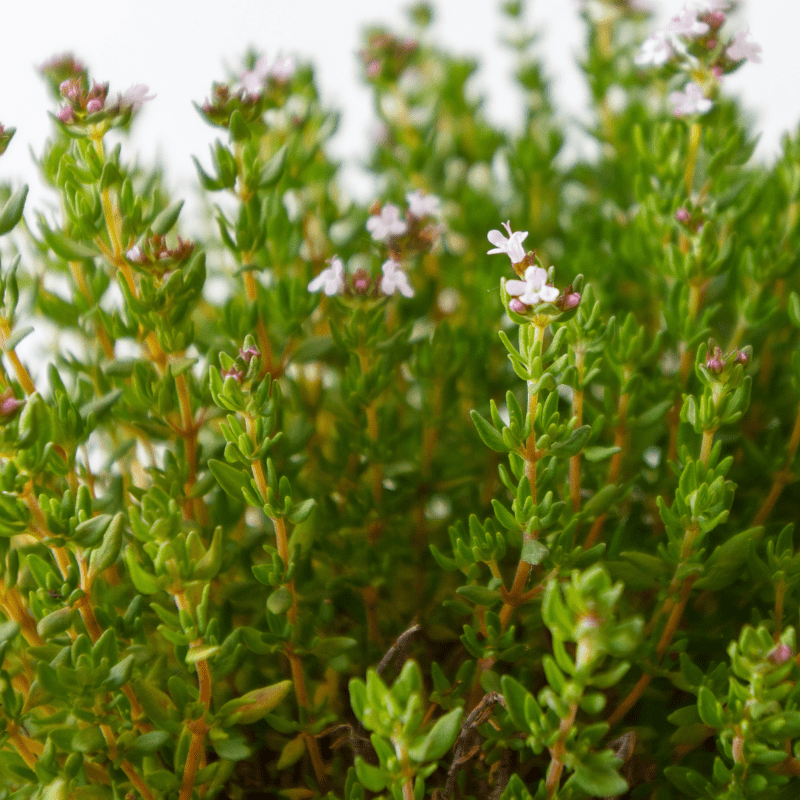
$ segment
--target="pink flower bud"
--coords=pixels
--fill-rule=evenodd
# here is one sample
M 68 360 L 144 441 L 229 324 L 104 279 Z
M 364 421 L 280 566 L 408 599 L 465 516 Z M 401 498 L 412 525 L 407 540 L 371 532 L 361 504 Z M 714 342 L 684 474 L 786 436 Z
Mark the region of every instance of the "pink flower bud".
M 712 38 L 707 41 L 707 47 L 709 50 L 713 50 L 717 47 L 718 43 L 718 40 Z
M 252 358 L 261 356 L 261 352 L 254 346 L 250 345 L 246 350 L 241 348 L 239 350 L 239 356 L 249 365 Z
M 72 108 L 69 106 L 63 106 L 57 114 L 57 118 L 63 123 L 68 125 L 74 123 L 74 116 Z
M 734 358 L 734 363 L 737 363 L 745 365 L 749 362 L 750 358 L 749 353 L 745 351 L 741 350 L 737 353 L 735 360 Z
M 571 292 L 564 295 L 562 301 L 561 305 L 564 310 L 568 310 L 576 307 L 580 304 L 581 295 L 576 292 Z
M 713 353 L 709 353 L 706 358 L 706 368 L 711 372 L 715 374 L 720 374 L 724 367 L 725 363 L 723 359 L 723 355 L 721 350 L 717 345 L 713 349 Z
M 366 69 L 366 73 L 367 77 L 371 79 L 379 76 L 381 71 L 382 66 L 379 60 L 376 59 L 369 62 Z
M 24 401 L 19 400 L 13 395 L 13 391 L 8 387 L 0 396 L 0 418 L 10 417 L 24 405 Z
M 719 29 L 725 21 L 725 14 L 721 11 L 713 11 L 704 17 L 706 21 L 713 29 Z
M 690 215 L 689 211 L 685 208 L 681 207 L 675 212 L 675 216 L 676 220 L 682 223 L 686 223 L 690 219 Z
M 724 71 L 721 66 L 717 65 L 711 68 L 712 74 L 719 80 L 723 77 Z
M 66 99 L 72 101 L 77 101 L 80 97 L 82 90 L 80 78 L 69 78 L 61 82 L 59 89 L 62 96 Z
M 528 311 L 529 307 L 517 298 L 512 298 L 509 302 L 509 309 L 514 312 L 519 314 L 523 314 Z
M 241 370 L 237 369 L 235 365 L 233 365 L 228 369 L 222 371 L 222 377 L 225 379 L 231 377 L 235 379 L 237 383 L 241 383 L 245 373 Z
M 91 114 L 102 110 L 104 105 L 103 101 L 100 97 L 96 97 L 90 100 L 89 100 L 86 106 L 86 111 Z
M 791 648 L 788 644 L 782 643 L 777 645 L 775 649 L 769 654 L 768 659 L 774 664 L 781 665 L 789 661 L 792 657 L 792 652 Z

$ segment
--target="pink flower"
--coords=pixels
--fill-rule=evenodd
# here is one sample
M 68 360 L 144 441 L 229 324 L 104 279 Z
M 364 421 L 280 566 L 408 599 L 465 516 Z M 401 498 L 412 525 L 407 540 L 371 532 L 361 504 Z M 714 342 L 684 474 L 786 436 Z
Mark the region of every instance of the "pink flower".
M 788 644 L 780 643 L 776 647 L 768 656 L 769 661 L 777 665 L 781 665 L 787 662 L 792 656 L 792 649 Z
M 523 314 L 527 311 L 529 307 L 522 302 L 517 298 L 512 298 L 509 302 L 509 309 L 514 312 L 519 314 Z
M 418 189 L 417 191 L 407 194 L 406 198 L 409 205 L 409 213 L 413 216 L 421 219 L 425 217 L 438 217 L 440 210 L 440 199 L 434 195 L 427 195 Z
M 273 78 L 277 81 L 284 83 L 290 80 L 295 70 L 295 61 L 290 57 L 278 58 L 268 69 L 268 76 Z
M 391 203 L 387 203 L 383 207 L 379 215 L 370 216 L 366 224 L 367 229 L 371 234 L 372 238 L 376 241 L 386 241 L 395 236 L 403 235 L 407 229 L 407 223 L 401 218 L 399 208 Z
M 691 82 L 686 85 L 684 92 L 676 91 L 671 93 L 669 97 L 674 107 L 674 116 L 679 117 L 694 114 L 704 114 L 711 109 L 713 104 L 711 100 L 705 97 L 699 85 L 693 82 Z
M 640 66 L 651 65 L 660 66 L 666 63 L 672 56 L 674 51 L 670 43 L 659 33 L 654 33 L 646 39 L 643 43 L 639 53 L 634 59 L 635 63 Z
M 104 106 L 103 100 L 99 97 L 95 97 L 87 102 L 86 106 L 86 110 L 89 114 L 98 112 L 102 110 Z
M 506 282 L 505 287 L 508 294 L 519 298 L 520 302 L 530 306 L 542 302 L 553 302 L 559 297 L 559 291 L 555 287 L 546 285 L 547 271 L 541 267 L 531 266 L 525 270 L 524 281 L 512 280 Z
M 17 411 L 24 405 L 24 401 L 19 400 L 15 398 L 12 389 L 8 387 L 0 396 L 0 417 L 9 417 Z
M 223 370 L 221 374 L 224 380 L 232 376 L 237 383 L 241 383 L 244 376 L 244 371 L 240 370 L 233 364 L 229 369 Z
M 709 26 L 705 23 L 697 19 L 696 12 L 684 7 L 680 15 L 674 17 L 666 26 L 665 32 L 691 37 L 702 35 L 709 31 Z
M 495 247 L 486 253 L 491 254 L 506 253 L 511 260 L 512 264 L 517 264 L 522 262 L 525 257 L 525 252 L 522 244 L 529 232 L 512 232 L 510 225 L 510 221 L 502 223 L 509 236 L 508 240 L 499 230 L 492 230 L 487 234 L 487 238 Z
M 385 262 L 382 266 L 383 277 L 380 280 L 380 290 L 387 295 L 392 295 L 395 291 L 399 291 L 402 295 L 409 298 L 414 296 L 414 291 L 410 284 L 407 276 L 403 271 L 399 263 L 390 259 Z
M 330 261 L 331 267 L 325 270 L 308 284 L 308 291 L 313 292 L 324 291 L 325 295 L 332 296 L 341 293 L 345 287 L 344 266 L 341 260 L 338 256 L 334 256 Z
M 149 90 L 147 86 L 142 84 L 137 84 L 132 86 L 123 94 L 119 95 L 118 103 L 121 108 L 125 109 L 130 108 L 134 113 L 140 109 L 144 102 L 147 102 L 155 98 L 156 95 L 147 95 Z
M 754 63 L 761 63 L 762 60 L 760 54 L 762 50 L 761 46 L 754 42 L 748 41 L 749 35 L 749 28 L 737 32 L 734 36 L 734 43 L 726 49 L 726 53 L 729 58 L 734 61 L 748 60 Z
M 263 88 L 270 71 L 266 56 L 262 56 L 256 62 L 252 70 L 246 71 L 240 74 L 240 85 L 249 96 L 257 97 Z

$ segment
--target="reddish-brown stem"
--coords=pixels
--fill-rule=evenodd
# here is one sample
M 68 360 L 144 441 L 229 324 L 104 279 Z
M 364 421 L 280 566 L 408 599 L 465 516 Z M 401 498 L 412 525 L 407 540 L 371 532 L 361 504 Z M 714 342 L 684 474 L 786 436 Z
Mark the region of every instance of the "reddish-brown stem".
M 577 704 L 573 703 L 567 716 L 561 720 L 559 727 L 559 738 L 550 750 L 551 761 L 546 776 L 546 786 L 548 798 L 553 798 L 557 793 L 564 765 L 565 745 L 567 737 L 573 726 L 577 712 Z
M 613 454 L 609 467 L 608 484 L 612 485 L 618 483 L 627 435 L 627 419 L 629 404 L 629 397 L 628 393 L 621 393 L 618 405 L 618 423 L 615 429 L 614 446 L 620 448 L 619 452 Z M 607 514 L 603 513 L 595 519 L 584 542 L 583 547 L 587 549 L 596 542 L 602 531 Z M 630 377 L 626 374 L 626 380 Z
M 656 648 L 657 659 L 660 661 L 670 644 L 676 632 L 690 595 L 694 578 L 688 578 L 681 586 L 681 598 L 673 607 L 664 630 Z M 641 697 L 654 676 L 649 673 L 644 673 L 628 695 L 607 720 L 612 730 Z
M 581 500 L 580 496 L 581 486 L 581 454 L 580 452 L 570 458 L 569 465 L 569 474 L 570 496 L 573 513 L 577 513 L 580 509 Z M 580 388 L 574 390 L 573 399 L 573 416 L 577 419 L 576 428 L 581 426 L 583 422 L 583 390 Z
M 784 599 L 787 588 L 785 581 L 780 579 L 776 587 L 776 593 L 774 611 L 776 623 L 776 629 L 774 637 L 776 641 L 780 638 L 782 627 L 782 619 L 783 615 Z
M 763 504 L 752 520 L 752 526 L 760 526 L 765 522 L 771 511 L 784 489 L 794 478 L 791 469 L 800 441 L 800 408 L 798 413 L 787 448 L 786 460 L 783 469 L 776 473 L 773 479 L 773 484 Z

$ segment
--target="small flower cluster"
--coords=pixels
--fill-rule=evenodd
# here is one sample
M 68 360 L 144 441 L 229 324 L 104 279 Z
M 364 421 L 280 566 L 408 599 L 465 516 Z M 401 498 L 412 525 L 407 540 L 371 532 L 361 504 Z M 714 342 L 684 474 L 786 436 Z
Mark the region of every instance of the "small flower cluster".
M 720 33 L 731 3 L 727 0 L 698 0 L 692 5 L 686 6 L 660 31 L 655 32 L 646 39 L 634 61 L 640 66 L 663 66 L 671 62 L 693 77 L 682 89 L 670 93 L 674 116 L 681 117 L 707 113 L 713 106 L 712 97 L 716 90 L 717 81 L 746 61 L 760 63 L 761 47 L 750 40 L 749 29 L 739 30 L 728 43 L 722 43 Z M 707 75 L 700 83 L 694 78 Z
M 708 348 L 705 363 L 706 369 L 714 376 L 727 376 L 736 364 L 746 365 L 750 360 L 752 353 L 752 347 L 748 346 L 743 349 L 735 349 L 726 355 L 724 355 L 722 350 L 712 338 L 708 343 Z
M 141 245 L 135 245 L 127 251 L 126 256 L 129 262 L 140 270 L 160 277 L 188 260 L 196 247 L 192 241 L 177 238 L 177 244 L 173 249 L 167 246 L 165 236 L 155 234 L 144 240 Z
M 308 291 L 313 292 L 323 291 L 327 296 L 342 295 L 361 298 L 376 297 L 380 295 L 390 296 L 397 292 L 409 298 L 414 296 L 414 291 L 400 263 L 392 259 L 387 260 L 382 266 L 382 277 L 376 281 L 365 269 L 360 269 L 351 275 L 346 274 L 343 261 L 337 256 L 329 260 L 330 266 L 308 284 Z
M 528 237 L 528 232 L 512 231 L 509 220 L 503 224 L 509 236 L 504 236 L 500 230 L 491 230 L 486 236 L 495 247 L 486 254 L 497 254 L 504 253 L 509 256 L 515 271 L 523 280 L 503 281 L 505 292 L 512 297 L 508 305 L 510 311 L 520 315 L 528 314 L 533 307 L 542 304 L 553 304 L 562 312 L 576 308 L 580 301 L 580 293 L 573 291 L 572 284 L 562 293 L 555 287 L 548 283 L 548 271 L 542 267 L 537 265 L 535 251 L 525 252 L 522 243 Z
M 116 101 L 108 104 L 108 84 L 93 82 L 92 88 L 87 91 L 84 87 L 84 79 L 81 75 L 65 79 L 59 86 L 60 95 L 67 102 L 57 113 L 58 119 L 66 125 L 86 122 L 93 123 L 103 120 L 136 112 L 147 101 L 154 99 L 155 95 L 148 95 L 148 87 L 142 84 L 133 85 L 123 94 L 118 94 Z
M 433 222 L 440 216 L 440 199 L 433 195 L 429 195 L 418 190 L 406 195 L 408 210 L 404 218 L 399 207 L 391 203 L 376 204 L 370 209 L 371 215 L 367 221 L 366 226 L 373 240 L 386 244 L 392 253 L 402 253 L 423 252 L 428 251 L 440 234 L 440 227 Z
M 368 38 L 367 47 L 358 53 L 364 66 L 366 77 L 372 81 L 380 78 L 391 79 L 397 78 L 409 64 L 418 46 L 417 42 L 412 39 L 399 39 L 384 31 L 374 31 Z
M 257 60 L 252 68 L 241 73 L 239 79 L 239 87 L 248 97 L 255 98 L 260 97 L 270 78 L 277 83 L 284 84 L 290 81 L 295 71 L 296 67 L 294 60 L 289 57 L 279 58 L 271 63 L 264 55 Z
M 244 368 L 233 359 L 227 368 L 222 369 L 221 374 L 223 379 L 231 377 L 238 383 L 242 382 L 249 371 L 250 365 L 253 360 L 261 357 L 262 353 L 252 342 L 246 340 L 244 348 L 240 346 L 238 356 L 239 360 L 244 362 Z

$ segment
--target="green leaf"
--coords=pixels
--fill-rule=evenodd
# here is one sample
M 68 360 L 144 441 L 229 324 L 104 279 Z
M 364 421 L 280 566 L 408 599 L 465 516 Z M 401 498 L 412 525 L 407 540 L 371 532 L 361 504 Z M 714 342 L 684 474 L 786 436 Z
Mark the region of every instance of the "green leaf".
M 278 182 L 284 171 L 288 153 L 288 147 L 285 143 L 270 159 L 264 166 L 261 171 L 258 185 L 262 188 L 270 188 Z
M 22 216 L 29 186 L 25 185 L 16 190 L 8 199 L 0 212 L 0 235 L 4 235 L 13 229 L 17 224 Z
M 285 614 L 291 608 L 293 601 L 292 593 L 287 586 L 281 586 L 271 593 L 267 601 L 267 607 L 271 613 L 278 615 Z
M 41 619 L 37 625 L 37 631 L 42 638 L 46 639 L 59 634 L 65 631 L 72 625 L 73 617 L 73 610 L 68 607 L 62 607 L 50 613 Z
M 698 710 L 701 720 L 710 727 L 715 728 L 719 728 L 724 725 L 725 719 L 722 707 L 710 689 L 705 686 L 701 686 L 698 693 Z
M 459 734 L 463 709 L 459 707 L 439 718 L 420 744 L 410 747 L 408 751 L 409 757 L 414 761 L 421 763 L 436 761 L 442 758 L 453 746 Z
M 524 733 L 528 733 L 530 729 L 526 718 L 525 707 L 527 698 L 532 697 L 528 691 L 515 679 L 509 675 L 504 675 L 501 679 L 501 685 L 508 712 L 516 728 Z
M 34 327 L 30 326 L 26 326 L 15 330 L 5 341 L 4 350 L 7 352 L 14 350 L 28 335 L 34 332 Z
M 524 542 L 521 553 L 521 559 L 526 562 L 532 565 L 539 565 L 549 554 L 549 550 L 544 544 L 537 540 L 533 539 Z
M 235 500 L 242 502 L 243 498 L 242 490 L 246 488 L 250 488 L 250 477 L 248 473 L 216 459 L 209 459 L 208 464 L 209 468 L 223 490 Z
M 729 585 L 742 575 L 742 569 L 749 556 L 751 542 L 760 538 L 763 533 L 763 528 L 752 528 L 735 535 L 714 550 L 705 565 L 705 574 L 694 583 L 695 587 L 704 590 L 717 591 Z
M 508 452 L 508 447 L 506 446 L 500 433 L 491 425 L 476 411 L 472 410 L 470 413 L 471 418 L 483 443 L 491 449 L 497 452 Z
M 579 787 L 591 795 L 599 797 L 611 797 L 621 795 L 628 791 L 628 784 L 612 767 L 598 764 L 578 763 L 575 768 L 574 779 Z
M 149 226 L 153 232 L 159 235 L 164 236 L 173 228 L 177 221 L 184 203 L 183 199 L 175 202 L 160 212 Z
M 292 681 L 285 680 L 278 683 L 249 692 L 243 696 L 227 702 L 219 710 L 218 717 L 224 720 L 225 725 L 241 724 L 248 725 L 261 719 L 275 708 L 291 690 Z
M 123 557 L 133 583 L 135 588 L 142 594 L 152 594 L 161 590 L 161 581 L 153 575 L 145 570 L 139 563 L 131 546 L 125 550 Z
M 104 683 L 112 690 L 118 690 L 130 680 L 133 670 L 135 657 L 132 654 L 127 656 L 112 667 Z
M 171 734 L 166 731 L 157 731 L 159 730 L 145 733 L 138 736 L 128 748 L 128 752 L 147 754 L 154 753 L 167 744 L 172 738 Z
M 355 764 L 356 774 L 359 781 L 366 789 L 372 792 L 378 792 L 383 790 L 387 786 L 389 778 L 380 767 L 371 765 L 364 761 L 362 757 L 358 756 L 355 760 Z
M 616 446 L 589 446 L 584 449 L 583 456 L 589 463 L 597 463 L 606 460 L 615 454 L 621 452 L 621 448 Z
M 125 516 L 123 512 L 118 512 L 114 517 L 104 533 L 101 545 L 97 548 L 91 551 L 88 572 L 90 582 L 98 575 L 114 564 L 121 550 L 122 538 Z
M 571 457 L 578 454 L 589 439 L 591 432 L 591 428 L 588 424 L 575 429 L 565 441 L 561 442 L 556 442 L 550 445 L 549 452 L 559 458 Z
M 284 770 L 296 763 L 304 754 L 306 750 L 305 734 L 301 733 L 285 745 L 278 760 L 276 767 L 279 771 Z
M 73 751 L 87 753 L 93 753 L 106 750 L 106 743 L 102 732 L 98 726 L 92 725 L 81 729 L 75 733 L 72 742 Z
M 502 600 L 499 591 L 491 590 L 486 587 L 474 585 L 469 585 L 456 588 L 457 593 L 463 596 L 470 601 L 477 605 L 482 606 L 490 607 L 495 605 Z

